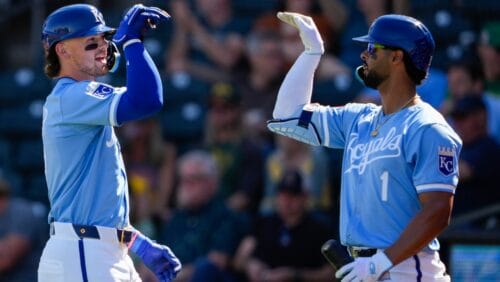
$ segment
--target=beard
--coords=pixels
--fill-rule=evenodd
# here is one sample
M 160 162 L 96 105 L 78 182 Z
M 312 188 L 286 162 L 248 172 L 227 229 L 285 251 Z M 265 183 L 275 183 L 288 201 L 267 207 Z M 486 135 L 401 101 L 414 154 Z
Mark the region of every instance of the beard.
M 96 63 L 96 62 L 89 63 L 85 63 L 77 60 L 73 58 L 73 63 L 76 65 L 80 72 L 81 72 L 94 77 L 98 77 L 106 75 L 109 71 L 109 70 L 106 64 L 101 65 Z
M 384 78 L 380 75 L 377 73 L 373 71 L 368 71 L 367 75 L 362 75 L 361 77 L 365 85 L 370 88 L 374 89 L 378 89 L 378 87 L 384 80 Z

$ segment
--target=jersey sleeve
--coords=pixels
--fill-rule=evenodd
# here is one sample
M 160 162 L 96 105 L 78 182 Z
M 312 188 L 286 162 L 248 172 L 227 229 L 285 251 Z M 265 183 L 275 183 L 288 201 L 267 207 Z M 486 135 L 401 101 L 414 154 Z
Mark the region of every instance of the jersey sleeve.
M 417 193 L 436 191 L 454 193 L 458 182 L 458 159 L 461 148 L 461 141 L 455 133 L 449 127 L 442 124 L 433 124 L 420 129 L 415 137 L 409 141 L 408 156 L 414 164 L 413 180 L 416 187 Z
M 351 103 L 341 107 L 321 106 L 317 105 L 315 108 L 314 113 L 311 120 L 313 124 L 317 125 L 318 131 L 322 141 L 322 145 L 333 148 L 345 148 L 346 136 L 348 136 L 352 129 L 354 124 L 357 120 L 358 116 L 363 113 L 366 108 L 366 105 Z
M 83 124 L 96 125 L 108 125 L 117 126 L 118 124 L 116 117 L 117 106 L 121 96 L 125 92 L 126 88 L 115 88 L 109 85 L 103 83 L 92 81 L 83 81 L 69 85 L 64 89 L 60 89 L 64 92 L 60 96 L 60 108 L 62 115 L 63 123 Z

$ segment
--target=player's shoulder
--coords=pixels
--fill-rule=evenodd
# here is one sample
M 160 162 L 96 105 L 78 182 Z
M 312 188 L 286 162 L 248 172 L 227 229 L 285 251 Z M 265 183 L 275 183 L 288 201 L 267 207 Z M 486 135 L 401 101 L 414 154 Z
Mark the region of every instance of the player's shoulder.
M 414 123 L 419 126 L 427 126 L 437 124 L 448 126 L 448 124 L 446 120 L 441 113 L 434 108 L 429 104 L 425 102 L 422 102 L 412 107 L 411 117 Z
M 96 81 L 86 80 L 79 81 L 69 78 L 60 78 L 57 82 L 52 93 L 57 96 L 61 96 L 69 93 L 72 95 L 76 95 L 80 94 L 90 96 L 90 97 L 102 100 L 113 94 L 119 94 L 125 91 L 125 87 L 114 87 L 106 83 Z
M 411 115 L 410 130 L 413 130 L 415 132 L 419 132 L 427 137 L 431 138 L 430 136 L 437 138 L 440 136 L 446 139 L 454 140 L 457 144 L 461 144 L 461 140 L 458 136 L 454 130 L 448 123 L 442 114 L 434 108 L 428 103 L 422 102 L 415 106 Z

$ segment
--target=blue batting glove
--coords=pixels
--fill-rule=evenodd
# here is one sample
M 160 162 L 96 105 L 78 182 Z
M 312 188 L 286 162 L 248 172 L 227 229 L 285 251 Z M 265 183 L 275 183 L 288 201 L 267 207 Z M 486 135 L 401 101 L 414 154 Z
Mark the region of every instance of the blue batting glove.
M 169 247 L 154 242 L 142 234 L 137 232 L 137 236 L 131 245 L 130 250 L 140 257 L 144 263 L 156 276 L 160 282 L 169 282 L 173 280 L 181 269 L 182 267 L 181 263 Z
M 156 28 L 156 25 L 165 20 L 169 19 L 170 15 L 162 9 L 155 7 L 146 7 L 141 4 L 137 4 L 130 8 L 121 22 L 113 38 L 113 40 L 116 44 L 121 45 L 127 41 L 131 39 L 142 39 L 143 33 L 147 30 Z

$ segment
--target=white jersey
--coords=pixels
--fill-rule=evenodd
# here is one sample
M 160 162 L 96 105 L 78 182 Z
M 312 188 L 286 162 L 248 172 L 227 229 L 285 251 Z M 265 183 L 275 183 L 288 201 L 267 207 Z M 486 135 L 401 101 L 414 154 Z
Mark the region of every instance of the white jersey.
M 316 105 L 305 106 L 313 111 L 311 122 L 316 128 L 321 140 L 322 145 L 334 148 L 344 148 L 342 171 L 340 225 L 340 237 L 343 244 L 350 246 L 364 246 L 385 249 L 396 241 L 410 221 L 420 210 L 419 194 L 431 191 L 441 191 L 453 194 L 458 181 L 458 156 L 461 149 L 461 140 L 438 112 L 424 101 L 385 117 L 381 111 L 381 107 L 373 104 L 348 104 L 343 107 L 331 107 Z M 436 239 L 429 247 L 433 249 L 439 248 Z M 378 131 L 375 137 L 374 131 Z

